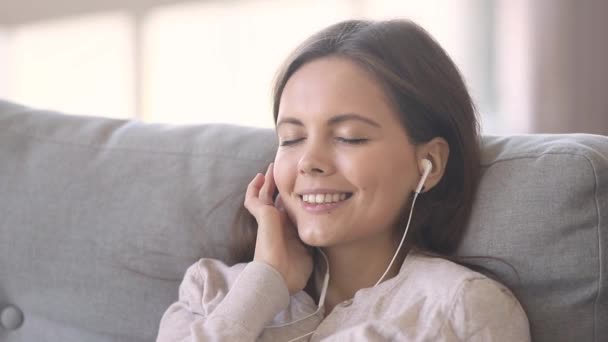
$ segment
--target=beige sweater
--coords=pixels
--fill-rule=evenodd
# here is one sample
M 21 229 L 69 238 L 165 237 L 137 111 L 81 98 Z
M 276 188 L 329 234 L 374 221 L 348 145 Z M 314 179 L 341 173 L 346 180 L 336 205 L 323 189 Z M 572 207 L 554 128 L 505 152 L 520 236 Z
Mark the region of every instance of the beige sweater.
M 316 314 L 287 326 L 273 327 L 298 320 L 315 312 L 317 307 L 310 296 L 302 291 L 290 297 L 281 275 L 271 267 L 261 262 L 252 262 L 229 267 L 216 260 L 202 259 L 188 269 L 179 290 L 179 300 L 170 306 L 161 319 L 157 342 L 175 341 L 289 341 L 311 331 L 316 332 L 297 341 L 530 341 L 528 320 L 520 304 L 507 288 L 484 276 L 447 260 L 410 253 L 406 258 L 397 276 L 387 280 L 375 287 L 359 290 L 352 299 L 338 305 L 325 318 L 323 308 Z

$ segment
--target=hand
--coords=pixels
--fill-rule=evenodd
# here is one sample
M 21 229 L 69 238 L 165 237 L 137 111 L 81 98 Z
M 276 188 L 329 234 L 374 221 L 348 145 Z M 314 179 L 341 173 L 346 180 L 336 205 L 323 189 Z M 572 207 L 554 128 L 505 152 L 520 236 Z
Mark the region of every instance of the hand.
M 272 196 L 276 188 L 273 176 L 273 162 L 268 167 L 265 175 L 258 173 L 250 183 L 246 192 L 244 205 L 257 221 L 258 226 L 254 260 L 263 262 L 275 268 L 283 277 L 291 294 L 295 294 L 304 288 L 312 272 L 313 264 L 312 255 L 308 247 L 303 244 L 299 238 L 296 228 L 287 216 L 283 203 L 279 195 L 273 204 Z

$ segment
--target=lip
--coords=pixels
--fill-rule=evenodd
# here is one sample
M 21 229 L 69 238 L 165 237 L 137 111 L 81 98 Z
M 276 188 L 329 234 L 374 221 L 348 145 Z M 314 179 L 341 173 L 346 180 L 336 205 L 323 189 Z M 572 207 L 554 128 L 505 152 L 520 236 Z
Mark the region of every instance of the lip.
M 307 212 L 313 214 L 325 214 L 342 206 L 346 204 L 352 196 L 352 192 L 342 191 L 337 190 L 319 189 L 304 191 L 297 194 L 298 199 L 302 208 Z M 309 194 L 326 194 L 329 193 L 346 193 L 350 195 L 346 199 L 338 202 L 326 203 L 320 204 L 316 204 L 308 203 L 303 201 L 302 195 Z
M 297 195 L 301 197 L 302 195 L 311 194 L 326 194 L 331 193 L 329 194 L 338 193 L 342 193 L 353 194 L 351 193 L 353 192 L 334 189 L 322 188 L 320 188 L 316 189 L 304 190 L 299 192 L 295 192 Z

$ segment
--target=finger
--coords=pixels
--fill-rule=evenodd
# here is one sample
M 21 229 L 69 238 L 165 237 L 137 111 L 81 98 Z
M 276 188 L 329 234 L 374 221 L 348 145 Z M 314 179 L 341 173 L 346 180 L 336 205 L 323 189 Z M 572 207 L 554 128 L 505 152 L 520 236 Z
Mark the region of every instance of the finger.
M 269 185 L 270 189 L 269 194 L 269 196 L 272 204 L 273 200 L 272 198 L 276 189 L 276 184 L 274 176 L 274 162 L 273 162 L 271 163 L 270 164 L 268 178 L 270 184 Z
M 275 189 L 275 186 L 273 176 L 273 163 L 270 163 L 266 171 L 264 178 L 264 183 L 259 193 L 259 197 L 262 202 L 269 205 L 273 205 L 272 195 Z
M 247 209 L 253 214 L 257 204 L 259 200 L 259 195 L 262 185 L 264 181 L 264 176 L 260 173 L 258 173 L 249 184 L 246 191 L 244 204 Z
M 280 193 L 279 193 L 276 198 L 274 202 L 275 207 L 280 211 L 283 212 L 285 211 L 285 207 L 284 202 Z

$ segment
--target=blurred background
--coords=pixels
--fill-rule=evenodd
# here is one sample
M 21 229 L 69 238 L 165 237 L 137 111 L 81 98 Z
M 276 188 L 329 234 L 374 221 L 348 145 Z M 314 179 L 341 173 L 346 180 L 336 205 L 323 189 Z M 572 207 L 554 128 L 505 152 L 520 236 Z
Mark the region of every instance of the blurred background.
M 271 84 L 277 70 L 288 53 L 305 38 L 327 25 L 349 18 L 387 19 L 400 17 L 412 19 L 429 31 L 448 52 L 462 72 L 479 111 L 484 134 L 550 133 L 581 132 L 608 135 L 608 19 L 608 0 L 247 0 L 181 1 L 177 0 L 0 0 L 0 97 L 31 106 L 58 110 L 74 114 L 116 117 L 177 124 L 219 122 L 272 128 Z

